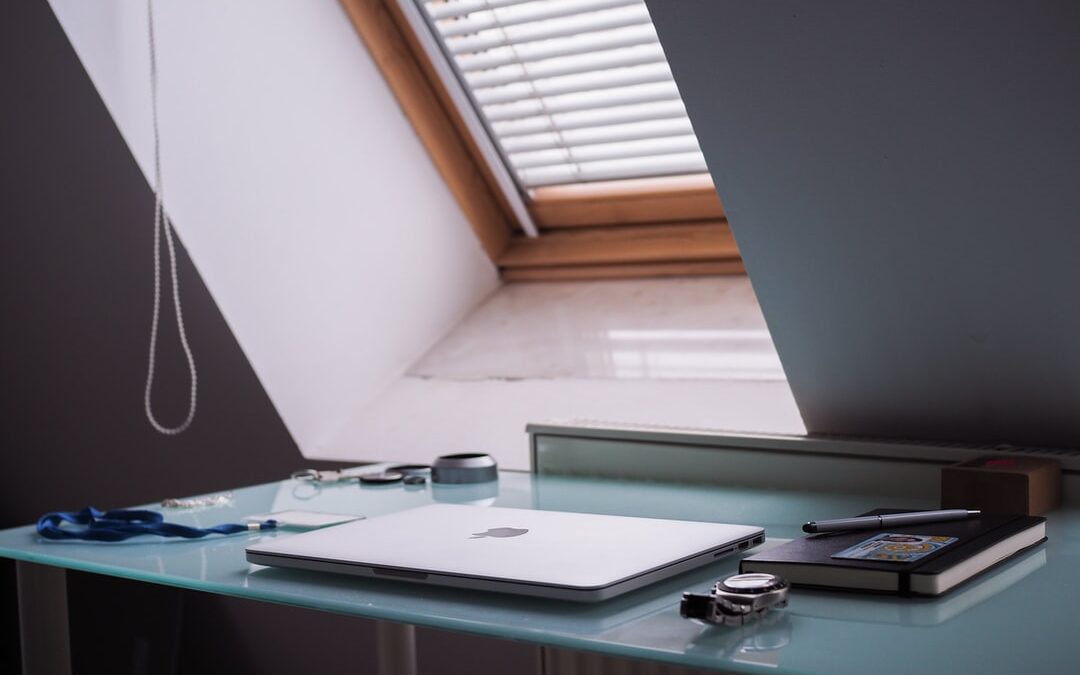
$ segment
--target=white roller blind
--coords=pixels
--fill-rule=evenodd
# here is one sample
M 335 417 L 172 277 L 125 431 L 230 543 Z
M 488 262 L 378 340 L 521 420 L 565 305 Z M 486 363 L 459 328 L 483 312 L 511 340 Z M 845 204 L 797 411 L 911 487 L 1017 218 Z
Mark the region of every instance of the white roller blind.
M 414 0 L 421 7 L 517 180 L 525 188 L 590 181 L 705 172 L 706 166 L 643 0 Z

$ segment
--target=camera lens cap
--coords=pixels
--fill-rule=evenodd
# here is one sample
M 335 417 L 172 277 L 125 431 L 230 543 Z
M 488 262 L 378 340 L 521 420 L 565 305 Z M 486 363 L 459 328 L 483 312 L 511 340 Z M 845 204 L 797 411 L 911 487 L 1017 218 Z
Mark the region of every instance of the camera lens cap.
M 420 476 L 426 478 L 431 475 L 431 466 L 424 464 L 402 464 L 404 465 L 391 466 L 386 470 L 390 472 L 398 472 L 407 477 L 412 476 Z
M 383 485 L 397 483 L 403 479 L 403 474 L 396 471 L 386 471 L 383 472 L 363 474 L 359 475 L 359 480 L 361 484 L 378 485 Z

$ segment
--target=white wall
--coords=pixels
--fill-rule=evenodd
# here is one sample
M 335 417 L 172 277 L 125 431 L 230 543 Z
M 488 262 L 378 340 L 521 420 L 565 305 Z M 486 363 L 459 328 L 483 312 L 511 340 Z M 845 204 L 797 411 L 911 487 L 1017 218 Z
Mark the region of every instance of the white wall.
M 369 404 L 476 303 L 497 287 L 497 274 L 336 0 L 159 0 L 155 5 L 162 149 L 167 205 L 180 236 L 284 421 L 306 455 L 319 454 L 354 414 Z M 49 0 L 59 20 L 145 174 L 150 177 L 153 162 L 145 3 L 134 0 Z

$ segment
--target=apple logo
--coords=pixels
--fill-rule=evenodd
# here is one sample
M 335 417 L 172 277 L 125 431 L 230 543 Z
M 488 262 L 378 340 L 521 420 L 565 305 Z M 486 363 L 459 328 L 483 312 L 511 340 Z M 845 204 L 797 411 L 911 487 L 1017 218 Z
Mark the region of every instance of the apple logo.
M 499 527 L 495 528 L 491 528 L 484 532 L 478 533 L 474 533 L 469 539 L 475 539 L 488 537 L 499 538 L 507 538 L 520 536 L 528 532 L 528 529 L 507 527 Z

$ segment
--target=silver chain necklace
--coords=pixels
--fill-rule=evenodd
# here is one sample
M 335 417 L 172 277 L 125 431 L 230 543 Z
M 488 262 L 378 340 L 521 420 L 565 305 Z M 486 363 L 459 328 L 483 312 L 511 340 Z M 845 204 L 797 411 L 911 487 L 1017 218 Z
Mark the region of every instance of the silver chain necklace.
M 158 116 L 156 54 L 152 0 L 147 0 L 148 27 L 154 151 L 154 186 L 155 200 L 154 223 L 154 298 L 150 337 L 147 376 L 144 394 L 144 408 L 148 421 L 155 430 L 166 435 L 177 435 L 187 429 L 192 422 L 196 411 L 197 385 L 197 374 L 194 358 L 187 339 L 179 294 L 175 247 L 170 220 L 165 212 L 163 195 L 164 191 L 160 157 L 160 140 Z M 167 427 L 158 422 L 152 410 L 152 390 L 155 373 L 156 349 L 161 299 L 161 277 L 160 244 L 163 231 L 169 258 L 173 302 L 180 342 L 186 359 L 190 375 L 190 398 L 187 416 L 178 426 Z

